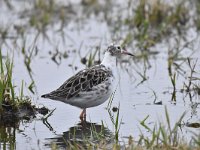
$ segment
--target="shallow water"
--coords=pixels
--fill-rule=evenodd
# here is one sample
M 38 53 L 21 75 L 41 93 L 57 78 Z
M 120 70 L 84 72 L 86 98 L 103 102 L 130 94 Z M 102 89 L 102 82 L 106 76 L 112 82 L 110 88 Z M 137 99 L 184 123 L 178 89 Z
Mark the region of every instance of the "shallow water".
M 18 2 L 12 2 L 15 9 L 13 10 L 8 9 L 4 2 L 0 6 L 0 27 L 4 28 L 10 23 L 9 36 L 13 36 L 17 34 L 12 25 L 23 25 L 26 27 L 24 37 L 20 37 L 15 40 L 11 38 L 6 39 L 6 43 L 0 44 L 4 57 L 7 53 L 13 55 L 14 61 L 14 70 L 13 74 L 14 84 L 20 87 L 22 79 L 24 80 L 27 87 L 33 80 L 35 83 L 35 94 L 32 94 L 29 90 L 25 89 L 25 93 L 31 96 L 34 104 L 41 106 L 43 105 L 52 110 L 56 108 L 52 115 L 48 119 L 48 123 L 43 123 L 39 116 L 35 119 L 25 122 L 20 122 L 15 128 L 11 127 L 1 127 L 7 135 L 9 130 L 13 130 L 11 137 L 6 139 L 7 141 L 0 141 L 1 148 L 4 149 L 14 146 L 14 149 L 49 149 L 53 138 L 58 138 L 80 123 L 79 119 L 80 109 L 57 101 L 39 98 L 42 94 L 47 93 L 57 88 L 67 79 L 86 66 L 80 63 L 82 57 L 89 57 L 89 53 L 94 53 L 96 45 L 101 47 L 100 58 L 102 61 L 103 52 L 109 43 L 115 39 L 114 35 L 119 36 L 112 32 L 112 24 L 109 24 L 109 17 L 113 17 L 116 12 L 117 6 L 114 5 L 112 10 L 108 10 L 108 21 L 104 18 L 106 14 L 100 8 L 99 14 L 92 13 L 88 16 L 84 15 L 93 10 L 88 10 L 77 2 L 73 6 L 73 8 L 78 8 L 79 12 L 75 15 L 69 13 L 69 18 L 63 28 L 63 33 L 58 31 L 60 24 L 56 15 L 53 18 L 52 25 L 47 26 L 45 34 L 40 33 L 39 37 L 35 40 L 37 33 L 34 27 L 30 27 L 27 20 L 32 11 L 27 11 L 27 15 L 22 11 L 31 9 L 34 3 L 22 1 Z M 120 104 L 120 113 L 119 117 L 122 123 L 119 131 L 120 141 L 127 141 L 127 137 L 131 135 L 137 140 L 140 134 L 140 128 L 144 133 L 148 134 L 147 130 L 140 125 L 140 121 L 149 115 L 149 117 L 146 122 L 152 128 L 155 123 L 160 121 L 166 124 L 165 111 L 164 107 L 167 106 L 171 124 L 174 125 L 185 111 L 188 112 L 184 118 L 184 122 L 199 122 L 199 95 L 195 94 L 192 99 L 184 92 L 179 92 L 183 87 L 183 83 L 187 81 L 190 71 L 187 61 L 175 61 L 179 64 L 183 63 L 180 68 L 185 72 L 178 73 L 179 70 L 173 69 L 176 74 L 176 102 L 171 100 L 173 89 L 168 70 L 168 49 L 176 46 L 173 36 L 169 41 L 164 40 L 151 49 L 157 51 L 158 55 L 149 56 L 148 59 L 128 58 L 123 58 L 130 60 L 126 63 L 118 64 L 119 83 L 113 100 L 112 107 L 118 107 Z M 87 109 L 87 121 L 91 123 L 95 123 L 100 126 L 103 124 L 110 132 L 114 132 L 114 126 L 111 121 L 109 113 L 106 109 L 108 101 L 97 107 Z M 194 40 L 191 48 L 184 48 L 181 53 L 181 57 L 190 57 L 194 60 L 200 58 L 199 41 L 198 32 L 191 28 L 187 33 L 188 41 Z M 32 72 L 30 76 L 24 63 L 25 56 L 21 52 L 23 45 L 23 40 L 25 40 L 25 48 L 29 56 L 31 49 L 38 50 L 38 54 L 32 56 L 30 65 Z M 192 133 L 188 131 L 199 132 L 199 129 L 193 129 L 184 126 L 181 133 L 187 140 L 191 139 Z M 136 56 L 140 54 L 140 49 L 136 48 L 134 43 L 128 47 L 129 51 L 134 53 Z M 199 78 L 200 65 L 198 60 L 195 70 L 197 70 L 195 76 Z M 56 57 L 57 63 L 51 59 L 54 54 L 56 54 L 56 50 L 60 51 Z M 154 105 L 154 99 L 158 102 L 162 101 L 162 105 Z M 147 80 L 143 81 L 141 75 L 145 73 Z M 63 59 L 63 53 L 67 53 L 68 57 Z M 123 31 L 121 34 L 122 38 L 127 31 Z M 197 109 L 191 109 L 196 103 Z M 19 18 L 24 13 L 25 18 Z M 1 131 L 0 136 L 3 137 Z

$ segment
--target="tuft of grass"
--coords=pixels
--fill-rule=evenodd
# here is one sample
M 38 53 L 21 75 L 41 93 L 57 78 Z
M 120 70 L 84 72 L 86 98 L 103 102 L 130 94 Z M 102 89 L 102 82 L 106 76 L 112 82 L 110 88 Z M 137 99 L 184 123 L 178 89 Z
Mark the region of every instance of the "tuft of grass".
M 70 133 L 62 136 L 62 138 L 64 141 L 66 145 L 66 149 L 108 149 L 118 150 L 122 149 L 131 150 L 144 150 L 148 149 L 152 150 L 156 149 L 157 150 L 179 149 L 186 150 L 192 149 L 196 149 L 196 150 L 200 148 L 200 144 L 199 140 L 200 138 L 200 134 L 196 133 L 194 133 L 194 135 L 191 141 L 187 142 L 181 136 L 180 130 L 182 125 L 183 120 L 184 116 L 185 118 L 186 112 L 183 113 L 174 125 L 172 125 L 170 121 L 170 117 L 166 105 L 165 108 L 165 114 L 166 122 L 165 124 L 160 122 L 157 125 L 157 123 L 152 127 L 151 127 L 146 123 L 149 117 L 149 115 L 143 119 L 140 123 L 148 132 L 150 134 L 146 135 L 146 133 L 141 133 L 139 137 L 140 137 L 138 141 L 134 141 L 134 138 L 130 135 L 126 144 L 119 143 L 118 140 L 114 141 L 111 141 L 111 143 L 103 143 L 107 135 L 104 135 L 104 130 L 106 130 L 102 121 L 102 125 L 97 125 L 89 123 L 90 125 L 85 128 L 82 124 L 82 126 L 73 127 L 70 129 Z M 59 140 L 59 143 L 52 143 L 51 148 L 56 150 L 60 148 L 59 146 L 60 142 Z M 80 141 L 80 135 L 79 137 L 79 141 L 76 136 L 80 134 L 79 131 L 81 131 L 81 135 L 82 137 Z M 118 120 L 118 124 L 116 121 L 115 124 L 117 127 L 119 122 L 119 117 L 114 121 Z M 102 126 L 100 130 L 97 129 L 98 126 Z M 86 132 L 87 129 L 90 132 Z M 88 133 L 89 137 L 88 139 L 87 135 Z M 118 112 L 117 116 L 119 116 Z M 115 133 L 115 137 L 116 139 L 116 135 Z M 98 141 L 103 141 L 101 142 Z
M 22 81 L 19 94 L 17 96 L 15 91 L 15 87 L 13 84 L 12 80 L 13 64 L 13 60 L 9 60 L 11 59 L 7 56 L 5 60 L 3 59 L 2 54 L 0 49 L 0 116 L 4 115 L 9 111 L 15 113 L 21 109 L 25 109 L 29 111 L 34 114 L 35 108 L 35 106 L 31 104 L 31 101 L 29 97 L 24 95 L 24 81 Z
M 157 125 L 155 125 L 152 130 L 145 122 L 147 120 L 148 116 L 142 121 L 141 120 L 141 125 L 150 132 L 150 138 L 149 136 L 147 137 L 142 133 L 141 132 L 140 138 L 138 142 L 138 145 L 143 147 L 145 149 L 177 149 L 181 148 L 184 144 L 183 140 L 184 139 L 180 138 L 179 128 L 183 119 L 186 114 L 186 112 L 183 113 L 173 127 L 171 125 L 170 118 L 167 109 L 167 107 L 165 107 L 165 116 L 167 124 L 165 125 L 161 123 L 159 123 L 157 127 Z
M 6 63 L 4 63 L 1 51 L 0 49 L 0 109 L 2 109 L 3 100 L 4 101 L 9 101 L 13 100 L 14 101 L 15 96 L 14 87 L 12 83 L 12 75 L 13 63 L 8 57 L 5 62 Z
M 189 11 L 184 0 L 179 1 L 178 3 L 172 6 L 168 3 L 165 2 L 161 0 L 153 0 L 149 1 L 145 0 L 141 0 L 136 8 L 133 13 L 133 17 L 129 16 L 125 20 L 125 25 L 126 25 L 131 29 L 135 29 L 134 33 L 130 34 L 129 32 L 128 34 L 125 41 L 131 41 L 131 39 L 137 39 L 138 41 L 138 46 L 143 49 L 149 49 L 149 47 L 153 46 L 163 38 L 169 36 L 173 31 L 177 31 L 178 35 L 184 33 L 184 28 L 188 27 L 187 26 L 187 23 L 189 19 Z M 135 38 L 130 38 L 133 36 Z

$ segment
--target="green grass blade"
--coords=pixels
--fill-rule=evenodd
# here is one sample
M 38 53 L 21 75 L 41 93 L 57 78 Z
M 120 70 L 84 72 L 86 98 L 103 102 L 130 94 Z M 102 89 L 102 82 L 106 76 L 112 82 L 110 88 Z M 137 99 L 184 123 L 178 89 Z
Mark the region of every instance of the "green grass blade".
M 12 76 L 13 62 L 9 63 L 11 62 L 7 62 L 6 67 L 7 65 L 7 71 L 8 79 L 7 83 L 8 81 L 8 85 L 11 91 L 12 100 L 16 99 L 15 98 L 14 85 L 13 87 L 12 80 Z
M 20 93 L 20 100 L 22 100 L 24 95 L 23 93 L 24 89 L 24 81 L 22 80 L 21 88 Z
M 117 114 L 115 124 L 115 136 L 116 142 L 118 142 L 118 138 L 119 128 L 119 115 L 120 103 L 118 107 Z
M 0 66 L 1 72 L 0 73 L 3 74 L 4 74 L 3 63 L 3 59 L 1 51 L 1 48 L 0 50 Z
M 152 130 L 147 126 L 145 122 L 149 117 L 149 115 L 147 115 L 140 123 L 143 127 L 150 131 Z
M 161 125 L 160 124 L 160 129 L 163 140 L 164 141 L 162 141 L 165 146 L 166 146 L 167 148 L 168 144 L 167 134 L 163 126 Z
M 169 115 L 167 109 L 166 105 L 165 107 L 165 114 L 166 118 L 169 131 L 170 132 L 171 132 L 171 128 Z
M 4 86 L 2 82 L 0 80 L 0 111 L 2 108 L 3 96 L 3 92 Z

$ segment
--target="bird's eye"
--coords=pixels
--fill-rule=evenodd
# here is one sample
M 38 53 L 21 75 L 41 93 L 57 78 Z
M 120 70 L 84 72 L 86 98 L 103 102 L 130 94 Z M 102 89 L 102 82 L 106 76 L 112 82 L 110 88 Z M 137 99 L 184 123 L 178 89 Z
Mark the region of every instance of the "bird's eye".
M 121 49 L 119 45 L 117 48 L 119 51 Z

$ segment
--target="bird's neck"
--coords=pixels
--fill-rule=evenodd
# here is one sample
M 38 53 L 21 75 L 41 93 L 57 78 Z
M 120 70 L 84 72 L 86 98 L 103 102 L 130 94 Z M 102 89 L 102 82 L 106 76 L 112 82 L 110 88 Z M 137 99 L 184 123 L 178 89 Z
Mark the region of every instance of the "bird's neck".
M 116 68 L 116 57 L 111 55 L 109 52 L 106 52 L 103 59 L 101 63 L 103 65 L 107 68 L 111 69 L 112 70 Z

